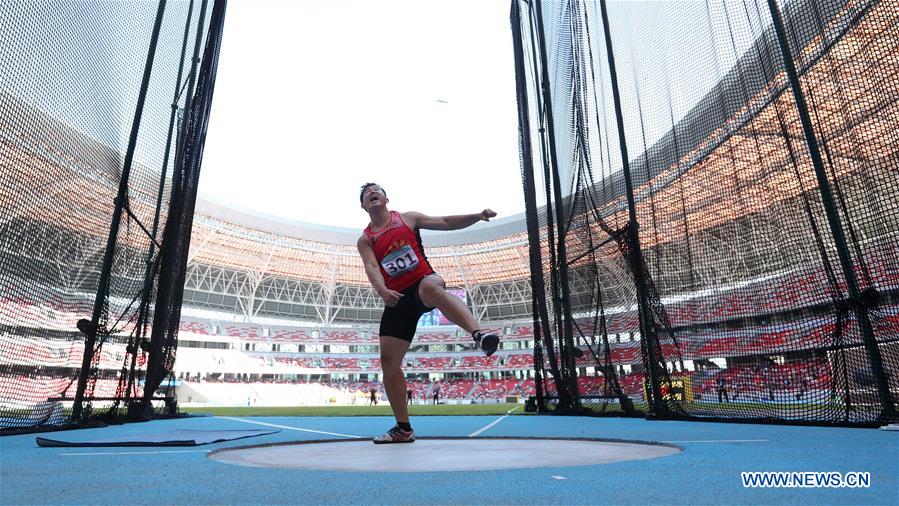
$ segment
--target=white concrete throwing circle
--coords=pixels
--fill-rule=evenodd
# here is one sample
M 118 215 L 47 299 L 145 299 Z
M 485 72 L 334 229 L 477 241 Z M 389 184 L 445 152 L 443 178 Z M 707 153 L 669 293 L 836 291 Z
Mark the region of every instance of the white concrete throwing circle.
M 418 472 L 483 470 L 593 465 L 634 460 L 643 460 L 672 455 L 681 452 L 679 448 L 670 445 L 581 439 L 497 438 L 424 438 L 411 443 L 374 445 L 370 440 L 311 441 L 221 449 L 209 454 L 210 458 L 221 462 L 245 466 L 356 472 Z

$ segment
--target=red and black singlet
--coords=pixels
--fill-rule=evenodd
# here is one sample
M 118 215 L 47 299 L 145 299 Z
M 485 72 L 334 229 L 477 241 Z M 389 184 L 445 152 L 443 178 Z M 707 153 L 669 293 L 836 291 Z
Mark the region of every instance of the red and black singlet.
M 425 255 L 419 232 L 412 229 L 404 222 L 400 213 L 392 210 L 387 225 L 377 232 L 373 232 L 370 226 L 365 228 L 364 232 L 370 243 L 380 267 L 381 273 L 387 287 L 392 290 L 401 291 L 428 275 L 434 272 Z

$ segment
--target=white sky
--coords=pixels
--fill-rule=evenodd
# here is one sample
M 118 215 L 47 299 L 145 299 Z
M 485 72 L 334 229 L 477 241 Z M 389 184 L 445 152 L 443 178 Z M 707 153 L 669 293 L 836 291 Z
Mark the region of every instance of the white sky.
M 507 0 L 262 1 L 238 0 L 229 2 L 200 184 L 201 195 L 227 204 L 307 222 L 361 228 L 367 224 L 367 215 L 359 208 L 358 189 L 363 182 L 376 181 L 386 189 L 392 210 L 415 210 L 434 215 L 472 213 L 489 206 L 503 217 L 524 211 L 518 152 L 514 62 Z

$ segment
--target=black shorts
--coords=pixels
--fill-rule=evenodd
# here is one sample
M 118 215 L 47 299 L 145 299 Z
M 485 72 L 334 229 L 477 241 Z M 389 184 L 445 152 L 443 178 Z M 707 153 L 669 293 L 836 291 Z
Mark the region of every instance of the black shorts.
M 412 343 L 418 322 L 422 315 L 434 309 L 426 306 L 419 296 L 419 286 L 423 278 L 400 292 L 402 296 L 394 307 L 385 307 L 380 324 L 379 335 L 395 337 Z

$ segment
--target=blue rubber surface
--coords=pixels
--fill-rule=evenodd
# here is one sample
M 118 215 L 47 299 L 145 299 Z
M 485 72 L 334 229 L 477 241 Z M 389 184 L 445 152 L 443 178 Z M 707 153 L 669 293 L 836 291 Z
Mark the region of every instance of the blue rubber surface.
M 392 419 L 381 417 L 332 418 L 258 417 L 238 419 L 211 417 L 159 421 L 66 432 L 65 439 L 75 441 L 174 430 L 210 430 L 283 429 L 278 433 L 246 440 L 218 443 L 201 448 L 38 448 L 33 435 L 0 437 L 0 504 L 120 504 L 125 503 L 192 504 L 732 504 L 899 504 L 899 432 L 853 429 L 537 416 L 508 416 L 479 435 L 492 436 L 589 437 L 670 442 L 685 448 L 682 453 L 660 459 L 591 466 L 506 470 L 483 473 L 460 472 L 404 473 L 302 471 L 235 466 L 209 460 L 208 451 L 220 448 L 284 441 L 335 439 L 336 435 L 372 437 L 392 426 Z M 740 471 L 870 471 L 871 488 L 743 488 Z M 412 419 L 417 436 L 467 436 L 500 419 L 496 417 L 428 417 Z

